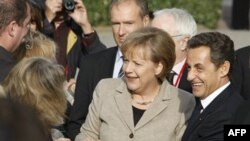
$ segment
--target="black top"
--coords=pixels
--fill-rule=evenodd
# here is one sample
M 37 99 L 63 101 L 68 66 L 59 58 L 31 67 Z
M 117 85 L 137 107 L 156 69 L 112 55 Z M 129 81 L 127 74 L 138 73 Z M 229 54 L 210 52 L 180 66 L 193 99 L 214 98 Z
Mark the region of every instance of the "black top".
M 143 114 L 145 111 L 146 110 L 135 108 L 137 107 L 132 106 L 133 111 L 134 125 L 135 127 L 136 125 L 141 118 Z
M 11 53 L 10 53 L 2 47 L 0 45 L 0 83 L 2 82 L 9 73 L 12 68 L 13 68 L 16 63 L 16 61 L 12 58 Z

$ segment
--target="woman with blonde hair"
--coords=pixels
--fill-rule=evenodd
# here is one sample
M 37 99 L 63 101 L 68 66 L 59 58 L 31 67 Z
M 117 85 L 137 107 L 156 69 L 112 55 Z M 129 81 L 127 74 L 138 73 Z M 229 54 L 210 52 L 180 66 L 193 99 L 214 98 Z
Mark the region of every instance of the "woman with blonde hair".
M 66 79 L 64 73 L 63 67 L 46 58 L 33 57 L 31 58 L 24 59 L 17 64 L 12 70 L 3 82 L 2 85 L 8 97 L 13 100 L 27 105 L 33 109 L 39 117 L 42 122 L 48 131 L 49 134 L 51 128 L 58 125 L 63 123 L 64 114 L 67 106 L 67 101 L 64 92 L 64 86 Z
M 56 50 L 57 46 L 55 42 L 51 39 L 47 37 L 42 33 L 38 31 L 34 30 L 30 30 L 26 37 L 25 38 L 25 42 L 13 53 L 13 57 L 18 61 L 20 61 L 25 58 L 34 57 L 44 57 L 53 60 L 55 60 Z

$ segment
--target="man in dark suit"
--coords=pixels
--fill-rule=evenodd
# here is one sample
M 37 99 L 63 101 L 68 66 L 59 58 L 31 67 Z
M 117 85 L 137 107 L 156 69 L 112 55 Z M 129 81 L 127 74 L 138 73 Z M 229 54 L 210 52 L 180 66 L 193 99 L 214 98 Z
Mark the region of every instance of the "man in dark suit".
M 170 78 L 171 80 L 167 79 L 171 82 L 170 83 L 179 88 L 189 92 L 192 93 L 192 89 L 190 84 L 187 80 L 186 56 L 186 50 L 187 42 L 192 36 L 196 34 L 197 30 L 197 26 L 195 21 L 193 17 L 187 12 L 181 9 L 174 8 L 168 9 L 167 8 L 154 12 L 154 17 L 152 21 L 152 26 L 155 27 L 162 29 L 169 33 L 172 37 L 175 43 L 175 45 L 176 59 L 175 64 L 171 71 L 175 73 L 175 75 Z
M 112 0 L 110 7 L 110 14 L 112 26 L 112 30 L 115 41 L 118 45 L 116 47 L 112 47 L 98 53 L 88 56 L 84 57 L 81 62 L 80 67 L 80 71 L 77 80 L 76 84 L 75 99 L 69 119 L 68 135 L 73 141 L 75 137 L 80 131 L 80 128 L 84 122 L 88 112 L 88 107 L 91 102 L 94 89 L 99 81 L 104 78 L 117 78 L 120 70 L 123 64 L 122 55 L 119 48 L 124 41 L 127 35 L 132 32 L 140 28 L 148 25 L 149 21 L 149 14 L 147 2 L 144 0 L 123 0 L 125 1 Z
M 182 141 L 204 141 L 210 140 L 223 141 L 223 132 L 224 124 L 229 124 L 238 106 L 243 100 L 241 96 L 232 89 L 230 79 L 230 75 L 232 71 L 232 67 L 234 59 L 234 45 L 232 40 L 227 36 L 218 32 L 208 32 L 199 34 L 193 37 L 188 41 L 187 56 L 188 75 L 188 79 L 192 86 L 193 95 L 197 98 L 196 106 L 189 121 L 187 128 L 183 136 Z
M 28 3 L 29 2 L 27 2 L 23 0 L 6 0 L 0 2 L 0 13 L 4 13 L 0 15 L 0 69 L 0 83 L 2 82 L 16 63 L 11 54 L 11 52 L 14 52 L 19 46 L 23 40 L 24 37 L 27 33 L 29 29 L 29 25 L 31 17 L 30 7 Z M 13 3 L 11 4 L 8 3 Z
M 244 99 L 250 99 L 250 63 L 250 46 L 248 46 L 237 50 L 236 53 L 236 59 L 233 71 L 233 85 L 236 90 L 241 94 Z

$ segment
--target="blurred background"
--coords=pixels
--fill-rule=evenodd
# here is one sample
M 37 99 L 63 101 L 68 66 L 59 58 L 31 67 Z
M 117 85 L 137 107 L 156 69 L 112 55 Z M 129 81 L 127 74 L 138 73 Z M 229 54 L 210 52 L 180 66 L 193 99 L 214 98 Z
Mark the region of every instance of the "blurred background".
M 250 45 L 249 14 L 250 13 L 249 6 L 250 6 L 249 2 L 250 0 L 148 0 L 149 6 L 152 12 L 163 8 L 174 7 L 181 8 L 186 10 L 193 15 L 195 19 L 199 26 L 198 31 L 199 32 L 214 31 L 218 31 L 226 34 L 234 40 L 236 49 L 249 45 Z M 95 2 L 92 0 L 82 0 L 86 6 L 88 10 L 89 19 L 97 31 L 102 41 L 108 46 L 114 46 L 115 44 L 113 40 L 110 24 L 109 16 L 108 12 L 109 8 L 108 6 L 111 0 L 99 0 Z

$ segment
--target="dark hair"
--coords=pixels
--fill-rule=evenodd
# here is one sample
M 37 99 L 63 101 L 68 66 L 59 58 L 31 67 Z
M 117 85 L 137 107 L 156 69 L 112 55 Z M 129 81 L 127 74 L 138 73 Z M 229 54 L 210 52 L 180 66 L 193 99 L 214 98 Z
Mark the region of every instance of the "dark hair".
M 148 4 L 147 0 L 112 0 L 109 7 L 109 11 L 112 11 L 110 10 L 114 7 L 113 6 L 118 4 L 122 2 L 129 1 L 134 1 L 136 4 L 140 9 L 140 14 L 141 18 L 145 17 L 145 16 L 149 15 L 149 11 Z
M 234 60 L 234 43 L 227 35 L 217 32 L 208 32 L 204 33 L 201 33 L 191 38 L 188 42 L 188 49 L 191 48 L 197 48 L 203 46 L 210 48 L 210 55 L 211 61 L 218 69 L 225 61 L 229 61 L 230 65 L 229 75 L 231 74 L 233 66 Z
M 43 15 L 44 17 L 43 12 L 43 6 L 39 3 L 38 2 L 40 1 L 33 0 L 29 0 L 29 1 L 31 8 L 31 23 L 35 23 L 37 27 L 36 27 L 38 31 L 42 31 L 42 22 L 44 18 Z
M 45 128 L 38 118 L 34 111 L 30 108 L 20 103 L 11 101 L 10 99 L 0 98 L 0 140 L 3 141 L 35 141 L 33 140 L 40 141 L 46 141 L 51 140 L 50 134 L 45 129 Z
M 157 76 L 161 81 L 167 77 L 167 75 L 171 70 L 174 64 L 175 60 L 175 46 L 174 42 L 168 33 L 160 29 L 152 27 L 145 27 L 133 32 L 129 34 L 124 42 L 121 47 L 121 52 L 122 52 L 124 56 L 129 56 L 134 55 L 134 51 L 140 49 L 144 50 L 143 51 L 143 57 L 150 59 L 152 62 L 157 63 L 161 62 L 163 66 L 163 69 L 161 73 Z
M 23 26 L 23 23 L 27 16 L 27 12 L 28 6 L 29 4 L 27 0 L 1 0 L 0 3 L 0 31 L 1 31 L 12 21 L 16 21 L 18 25 Z

